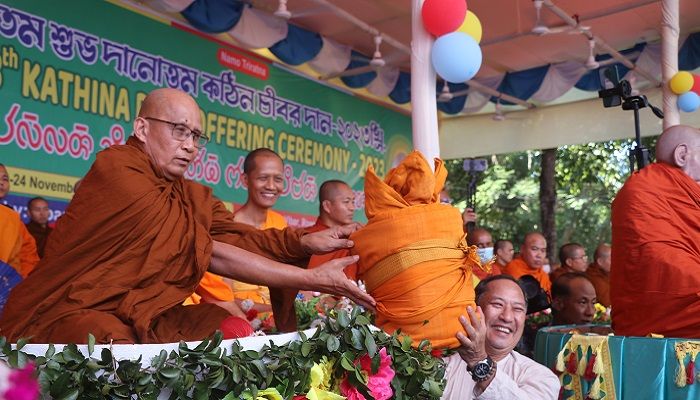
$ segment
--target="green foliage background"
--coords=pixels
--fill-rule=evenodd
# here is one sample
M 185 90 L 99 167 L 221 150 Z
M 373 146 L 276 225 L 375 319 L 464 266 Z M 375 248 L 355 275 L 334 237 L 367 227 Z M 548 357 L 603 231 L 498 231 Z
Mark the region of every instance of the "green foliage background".
M 568 242 L 579 242 L 586 248 L 590 258 L 597 244 L 611 241 L 610 204 L 630 173 L 628 153 L 634 146 L 634 141 L 629 139 L 560 147 L 557 151 L 556 174 L 557 196 L 556 221 L 558 242 L 556 248 Z M 480 178 L 476 198 L 476 210 L 478 214 L 478 224 L 490 230 L 495 240 L 506 239 L 513 241 L 517 252 L 525 233 L 541 229 L 539 199 L 540 151 L 526 151 L 488 157 L 489 167 Z M 466 190 L 469 178 L 462 168 L 463 160 L 448 160 L 446 164 L 448 171 L 448 190 L 455 205 L 461 208 L 465 207 Z M 649 149 L 653 159 L 653 150 L 658 136 L 643 138 L 643 144 Z

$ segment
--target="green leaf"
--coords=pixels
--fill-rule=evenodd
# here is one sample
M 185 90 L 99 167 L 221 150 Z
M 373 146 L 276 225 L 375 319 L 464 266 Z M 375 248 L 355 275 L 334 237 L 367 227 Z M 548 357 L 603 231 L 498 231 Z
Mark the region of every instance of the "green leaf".
M 338 323 L 342 328 L 346 328 L 348 327 L 350 323 L 350 319 L 348 314 L 346 311 L 341 309 L 338 314 Z
M 353 371 L 355 370 L 355 366 L 353 364 L 346 356 L 343 356 L 341 359 L 341 365 L 345 370 L 349 371 Z
M 180 374 L 180 370 L 176 368 L 168 367 L 166 367 L 159 370 L 159 374 L 165 378 L 170 379 L 178 377 Z
M 351 345 L 356 349 L 359 350 L 364 350 L 362 336 L 361 332 L 357 329 L 352 327 L 351 331 L 352 337 L 351 341 Z
M 355 322 L 355 324 L 361 326 L 369 325 L 370 324 L 370 320 L 368 318 L 361 314 L 360 314 L 356 317 Z
M 92 354 L 94 351 L 95 342 L 95 338 L 93 334 L 89 332 L 88 337 L 88 355 L 92 355 Z
M 304 343 L 303 341 L 301 348 L 301 352 L 302 356 L 306 357 L 310 354 L 312 347 L 311 343 L 307 341 L 305 341 Z
M 326 343 L 327 350 L 332 353 L 333 352 L 334 352 L 340 348 L 340 343 L 339 339 L 335 336 L 332 335 L 327 338 Z
M 27 343 L 27 339 L 24 338 L 20 338 L 17 342 L 16 346 L 16 350 L 21 350 Z
M 58 399 L 59 400 L 76 400 L 78 397 L 80 393 L 79 389 L 75 388 L 72 389 L 68 391 L 68 392 Z
M 368 354 L 370 357 L 374 357 L 377 352 L 377 347 L 374 339 L 372 335 L 370 334 L 366 334 L 365 337 L 364 343 L 367 350 Z
M 53 344 L 49 344 L 49 345 L 45 354 L 45 356 L 47 359 L 53 357 L 53 356 L 55 353 L 55 347 Z

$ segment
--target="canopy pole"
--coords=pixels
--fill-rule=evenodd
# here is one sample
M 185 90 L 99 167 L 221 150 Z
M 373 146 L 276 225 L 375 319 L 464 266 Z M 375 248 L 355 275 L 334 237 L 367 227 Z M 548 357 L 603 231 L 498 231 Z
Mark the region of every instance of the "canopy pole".
M 424 0 L 412 0 L 411 84 L 412 132 L 414 149 L 420 151 L 429 162 L 430 167 L 434 168 L 432 160 L 440 155 L 437 114 L 436 81 L 436 74 L 430 60 L 431 49 L 433 40 L 429 33 L 423 27 L 421 11 Z
M 662 0 L 662 7 L 661 32 L 661 63 L 663 98 L 663 110 L 664 114 L 663 125 L 664 129 L 680 124 L 680 114 L 677 105 L 677 97 L 670 89 L 668 83 L 673 76 L 678 72 L 678 52 L 679 30 L 679 0 Z

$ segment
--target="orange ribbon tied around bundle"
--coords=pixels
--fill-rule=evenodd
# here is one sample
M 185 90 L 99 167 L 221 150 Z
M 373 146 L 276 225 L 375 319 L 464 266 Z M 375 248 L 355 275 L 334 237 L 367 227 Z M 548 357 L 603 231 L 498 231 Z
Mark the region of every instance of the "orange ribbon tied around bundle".
M 360 255 L 358 266 L 358 278 L 364 280 L 369 293 L 377 300 L 377 324 L 389 333 L 399 329 L 412 337 L 414 345 L 427 338 L 435 348 L 452 348 L 460 346 L 454 334 L 463 330 L 458 320 L 459 315 L 466 315 L 466 306 L 475 304 L 471 270 L 479 267 L 479 259 L 474 249 L 466 245 L 461 216 L 459 209 L 439 203 L 439 194 L 445 183 L 447 172 L 441 160 L 436 159 L 434 174 L 424 157 L 415 150 L 405 158 L 400 165 L 390 171 L 384 181 L 378 178 L 370 166 L 365 178 L 365 189 L 367 225 L 350 237 L 355 243 L 353 252 Z

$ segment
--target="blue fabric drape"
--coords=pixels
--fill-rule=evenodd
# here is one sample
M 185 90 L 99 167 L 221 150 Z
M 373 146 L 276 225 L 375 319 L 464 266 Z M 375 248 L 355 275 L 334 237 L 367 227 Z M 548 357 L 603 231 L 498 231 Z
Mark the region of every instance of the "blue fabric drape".
M 610 336 L 608 342 L 611 357 L 616 396 L 617 399 L 652 399 L 677 400 L 696 399 L 700 398 L 700 383 L 690 384 L 682 388 L 676 386 L 675 380 L 678 363 L 675 353 L 675 344 L 689 339 Z M 571 331 L 560 327 L 542 328 L 537 334 L 535 352 L 535 360 L 548 367 L 555 367 L 558 353 L 568 341 L 571 335 L 560 331 Z M 584 394 L 589 390 L 591 382 L 582 379 Z
M 411 99 L 411 74 L 404 72 L 400 72 L 396 85 L 389 95 L 390 99 L 398 104 L 403 104 L 408 103 Z
M 524 100 L 529 99 L 540 87 L 550 66 L 546 65 L 521 71 L 512 72 L 508 72 L 500 84 L 497 90 L 502 93 Z M 508 102 L 501 99 L 501 104 L 512 105 L 513 103 Z M 497 99 L 492 96 L 491 101 L 495 103 Z
M 455 97 L 447 102 L 437 102 L 437 107 L 439 110 L 448 114 L 456 114 L 462 111 L 467 99 L 467 95 Z M 466 90 L 470 87 L 466 84 L 462 83 L 453 84 L 455 83 L 448 83 L 448 87 L 451 93 L 454 93 L 460 91 Z M 443 84 L 439 83 L 436 88 L 438 96 L 442 90 Z
M 679 70 L 684 70 L 689 71 L 700 67 L 700 32 L 690 34 L 683 44 L 679 52 Z
M 286 38 L 276 43 L 269 49 L 272 53 L 286 64 L 295 65 L 300 65 L 314 58 L 320 52 L 323 42 L 321 36 L 317 33 L 289 24 L 288 27 L 288 34 Z
M 225 32 L 233 28 L 238 22 L 241 16 L 244 5 L 240 0 L 196 0 L 184 10 L 181 13 L 186 20 L 197 29 L 207 33 L 218 33 Z
M 344 84 L 352 88 L 361 88 L 370 84 L 377 76 L 376 72 L 372 71 L 351 76 L 346 76 L 341 78 Z M 351 60 L 346 70 L 362 67 L 369 65 L 370 59 L 360 53 L 353 50 L 351 53 Z

